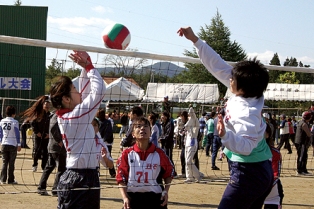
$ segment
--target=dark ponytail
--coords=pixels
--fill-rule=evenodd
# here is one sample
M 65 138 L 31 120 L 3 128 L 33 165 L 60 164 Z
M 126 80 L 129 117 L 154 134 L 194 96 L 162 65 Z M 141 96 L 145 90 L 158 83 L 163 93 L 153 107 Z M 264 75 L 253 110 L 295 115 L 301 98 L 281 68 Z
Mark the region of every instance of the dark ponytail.
M 56 81 L 50 89 L 50 99 L 52 104 L 54 108 L 58 109 L 62 108 L 62 97 L 65 96 L 70 97 L 70 93 L 72 84 L 73 84 L 71 79 L 69 77 L 65 76 L 60 76 L 57 82 Z

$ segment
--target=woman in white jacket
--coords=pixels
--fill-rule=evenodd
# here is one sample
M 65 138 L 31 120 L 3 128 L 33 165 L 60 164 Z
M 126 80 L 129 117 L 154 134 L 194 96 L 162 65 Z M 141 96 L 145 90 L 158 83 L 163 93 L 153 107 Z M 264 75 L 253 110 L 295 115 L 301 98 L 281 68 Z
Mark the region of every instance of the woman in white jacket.
M 198 119 L 195 114 L 194 110 L 191 106 L 189 109 L 189 119 L 185 125 L 186 134 L 185 143 L 185 151 L 186 171 L 186 178 L 185 182 L 187 183 L 192 182 L 198 182 L 201 180 L 201 176 L 199 171 L 195 165 L 193 161 L 193 158 L 198 148 L 198 143 L 197 138 L 199 130 L 200 125 Z
M 69 77 L 63 76 L 59 77 L 58 81 L 50 88 L 50 96 L 52 104 L 57 110 L 59 128 L 62 136 L 63 144 L 67 152 L 66 170 L 60 178 L 58 186 L 58 208 L 85 208 L 96 209 L 100 208 L 100 185 L 98 171 L 100 154 L 99 146 L 97 146 L 97 139 L 95 136 L 95 130 L 91 124 L 97 112 L 105 93 L 106 88 L 99 72 L 95 69 L 89 56 L 86 52 L 80 51 L 75 51 L 69 56 L 72 60 L 84 68 L 81 72 L 79 83 L 79 89 L 77 90 Z

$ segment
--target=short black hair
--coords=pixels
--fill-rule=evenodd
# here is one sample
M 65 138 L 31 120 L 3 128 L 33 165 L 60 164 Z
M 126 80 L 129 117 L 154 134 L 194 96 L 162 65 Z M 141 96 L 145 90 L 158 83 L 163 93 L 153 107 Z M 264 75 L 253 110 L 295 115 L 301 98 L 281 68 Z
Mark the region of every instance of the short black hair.
M 148 117 L 152 120 L 152 124 L 155 124 L 157 120 L 156 114 L 153 112 L 151 112 Z
M 16 111 L 14 106 L 7 106 L 6 109 L 6 116 L 9 117 L 14 116 L 12 115 L 16 114 Z
M 267 70 L 263 64 L 258 60 L 257 60 L 255 56 L 254 58 L 236 63 L 232 71 L 232 79 L 236 80 L 237 84 L 237 90 L 241 90 L 243 91 L 243 95 L 241 95 L 245 98 L 254 97 L 259 98 L 264 95 L 263 94 L 263 93 L 266 89 L 269 82 L 269 75 Z
M 97 120 L 96 116 L 93 120 L 93 122 L 95 122 L 96 123 L 99 128 L 100 126 L 100 122 L 98 118 Z
M 162 115 L 168 117 L 166 118 L 170 119 L 170 114 L 166 111 L 165 110 L 162 114 Z
M 181 114 L 182 118 L 183 116 L 185 120 L 186 123 L 188 119 L 188 112 L 187 111 L 183 111 Z
M 206 116 L 206 114 L 208 113 L 204 112 L 203 111 L 202 116 Z
M 142 108 L 141 108 L 137 106 L 136 106 L 132 108 L 132 114 L 136 114 L 138 117 L 143 116 L 143 112 Z

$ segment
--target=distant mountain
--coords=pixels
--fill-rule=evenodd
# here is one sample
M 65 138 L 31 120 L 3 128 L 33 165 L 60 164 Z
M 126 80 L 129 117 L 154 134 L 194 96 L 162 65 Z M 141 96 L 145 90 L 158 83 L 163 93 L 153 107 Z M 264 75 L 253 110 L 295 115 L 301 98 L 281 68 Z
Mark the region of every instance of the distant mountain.
M 168 77 L 172 77 L 180 73 L 185 70 L 186 70 L 185 68 L 181 67 L 170 62 L 157 62 L 156 64 L 144 66 L 141 70 L 137 70 L 138 73 L 142 73 L 151 72 L 152 70 L 155 71 L 155 75 L 160 74 L 168 76 Z M 117 72 L 119 71 L 115 68 L 111 67 L 107 67 L 105 68 L 97 68 L 100 73 L 104 73 L 107 74 L 107 73 L 115 71 Z M 131 68 L 130 68 L 128 69 L 133 69 Z
M 151 70 L 155 70 L 155 74 L 161 74 L 169 76 L 167 77 L 172 77 L 176 75 L 181 73 L 182 71 L 186 70 L 185 68 L 181 67 L 170 62 L 159 62 L 152 65 L 146 66 L 145 67 L 146 69 Z

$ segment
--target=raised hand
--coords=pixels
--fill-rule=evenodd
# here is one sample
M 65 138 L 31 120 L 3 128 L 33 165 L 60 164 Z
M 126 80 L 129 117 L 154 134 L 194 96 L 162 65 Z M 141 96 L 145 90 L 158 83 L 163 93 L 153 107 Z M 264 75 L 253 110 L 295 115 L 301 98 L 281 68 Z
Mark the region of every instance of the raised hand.
M 75 49 L 73 54 L 72 52 L 69 56 L 69 58 L 73 60 L 73 61 L 79 65 L 84 68 L 89 65 L 92 64 L 89 54 L 85 51 L 75 51 Z
M 191 27 L 181 27 L 177 32 L 181 37 L 184 36 L 189 40 L 191 40 L 194 44 L 198 39 L 198 38 L 194 33 Z

